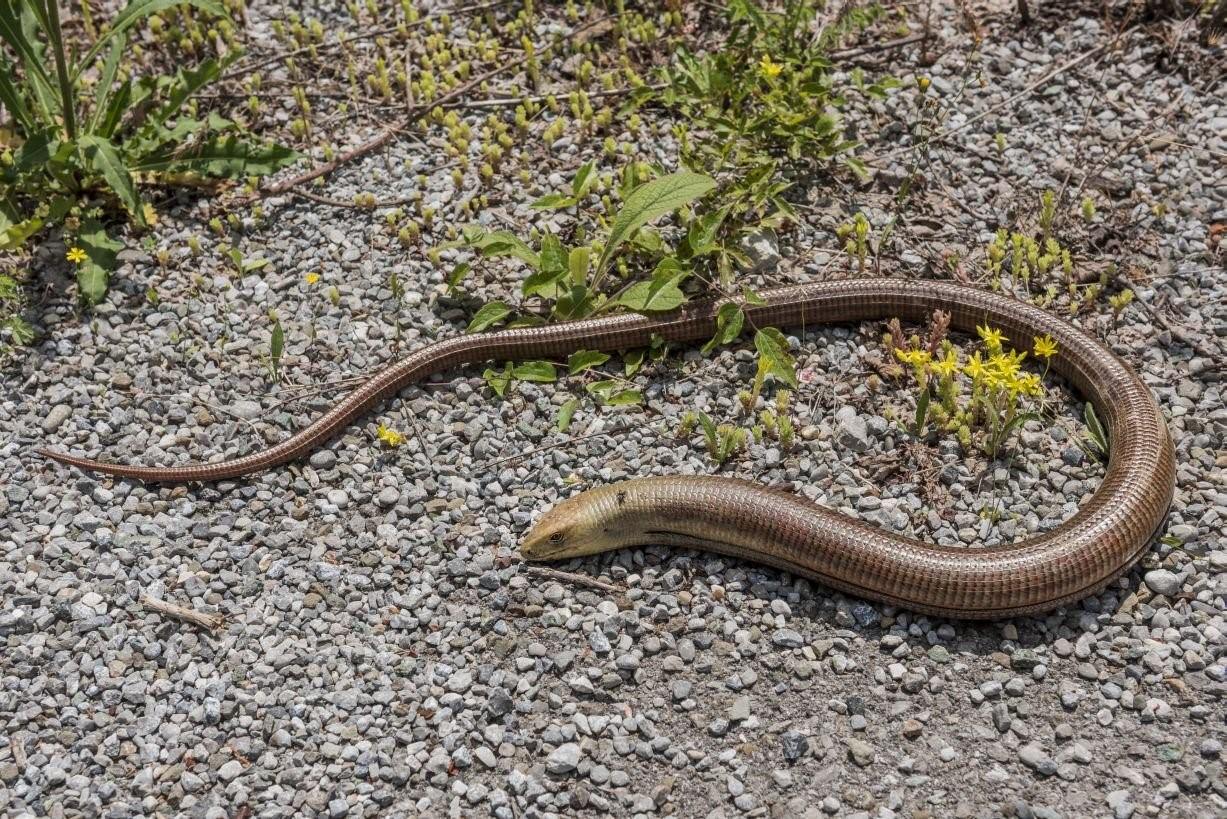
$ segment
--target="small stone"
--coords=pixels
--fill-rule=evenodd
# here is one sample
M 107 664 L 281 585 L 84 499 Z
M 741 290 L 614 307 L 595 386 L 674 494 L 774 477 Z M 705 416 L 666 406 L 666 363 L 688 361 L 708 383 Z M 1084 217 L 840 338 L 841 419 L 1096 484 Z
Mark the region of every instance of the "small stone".
M 804 644 L 804 639 L 797 631 L 790 629 L 777 629 L 772 636 L 772 641 L 774 645 L 781 648 L 794 649 L 801 648 Z
M 1044 777 L 1051 776 L 1057 772 L 1057 764 L 1052 758 L 1048 756 L 1041 746 L 1035 743 L 1029 743 L 1020 747 L 1018 754 L 1021 762 Z
M 868 743 L 858 739 L 850 738 L 846 740 L 849 757 L 859 766 L 866 767 L 874 762 L 875 758 L 875 753 L 873 747 Z
M 578 766 L 581 755 L 581 750 L 579 745 L 575 743 L 565 743 L 549 754 L 546 764 L 546 770 L 550 773 L 558 775 L 567 774 L 575 771 Z
M 1180 593 L 1181 587 L 1181 579 L 1172 572 L 1162 569 L 1157 569 L 1145 573 L 1144 582 L 1154 593 L 1168 597 L 1174 597 Z
M 908 719 L 903 724 L 901 731 L 902 735 L 908 739 L 915 739 L 921 736 L 923 732 L 923 725 L 919 720 L 913 719 Z
M 56 431 L 73 413 L 72 407 L 66 404 L 58 404 L 51 409 L 42 420 L 42 428 L 45 433 L 51 433 Z
M 839 446 L 860 453 L 868 451 L 872 445 L 869 435 L 869 430 L 865 419 L 857 413 L 854 407 L 845 405 L 836 412 L 835 419 L 837 425 L 836 442 Z
M 809 750 L 809 742 L 807 737 L 795 731 L 787 731 L 781 737 L 781 745 L 785 759 L 790 763 L 794 763 L 807 754 Z

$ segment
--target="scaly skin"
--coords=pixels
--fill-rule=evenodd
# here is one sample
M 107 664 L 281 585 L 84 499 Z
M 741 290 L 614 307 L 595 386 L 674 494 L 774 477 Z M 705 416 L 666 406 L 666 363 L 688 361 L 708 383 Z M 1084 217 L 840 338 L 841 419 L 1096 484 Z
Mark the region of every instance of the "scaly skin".
M 521 545 L 526 559 L 558 559 L 634 545 L 669 544 L 702 548 L 767 563 L 819 580 L 844 591 L 926 613 L 965 618 L 996 618 L 1043 611 L 1097 592 L 1139 558 L 1164 518 L 1174 492 L 1175 462 L 1169 431 L 1151 394 L 1132 369 L 1097 340 L 1034 305 L 952 283 L 867 279 L 798 285 L 762 292 L 765 305 L 744 305 L 748 322 L 755 326 L 800 326 L 890 318 L 921 321 L 937 308 L 950 311 L 954 328 L 969 331 L 981 322 L 1000 327 L 1016 347 L 1028 347 L 1034 336 L 1049 333 L 1061 348 L 1051 365 L 1094 404 L 1111 438 L 1111 457 L 1101 487 L 1076 515 L 1052 531 L 1012 545 L 976 550 L 942 547 L 891 534 L 785 493 L 728 478 L 665 477 L 641 479 L 591 490 L 560 504 L 543 517 Z M 721 300 L 694 304 L 662 316 L 624 315 L 447 339 L 425 347 L 378 374 L 319 419 L 274 447 L 228 461 L 167 467 L 115 464 L 44 450 L 42 455 L 80 468 L 150 482 L 214 481 L 241 477 L 302 458 L 338 434 L 378 402 L 426 376 L 465 364 L 491 360 L 561 358 L 579 349 L 614 351 L 648 345 L 655 334 L 670 342 L 691 342 L 712 336 Z

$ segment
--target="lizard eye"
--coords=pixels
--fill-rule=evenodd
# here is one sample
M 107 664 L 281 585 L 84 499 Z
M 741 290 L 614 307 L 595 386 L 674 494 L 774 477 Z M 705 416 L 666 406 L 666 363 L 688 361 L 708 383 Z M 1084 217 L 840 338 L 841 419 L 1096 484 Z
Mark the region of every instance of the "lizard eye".
M 554 531 L 549 537 L 549 541 L 552 543 L 557 544 L 561 543 L 564 539 L 564 533 L 560 531 Z

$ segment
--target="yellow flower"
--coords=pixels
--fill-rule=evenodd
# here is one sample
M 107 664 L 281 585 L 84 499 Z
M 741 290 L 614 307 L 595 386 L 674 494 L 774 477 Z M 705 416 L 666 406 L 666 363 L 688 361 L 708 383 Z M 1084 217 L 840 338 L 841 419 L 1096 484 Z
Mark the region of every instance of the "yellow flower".
M 377 436 L 388 448 L 397 448 L 405 442 L 405 436 L 398 431 L 388 427 L 381 422 L 377 429 Z
M 75 264 L 81 264 L 86 260 L 87 256 L 86 252 L 79 247 L 74 246 L 66 252 L 66 256 L 67 260 Z
M 921 93 L 926 93 L 931 84 L 931 80 L 925 76 L 916 76 L 916 83 Z
M 1056 342 L 1047 334 L 1044 335 L 1034 338 L 1033 353 L 1040 358 L 1049 359 L 1059 351 Z
M 760 75 L 767 79 L 773 79 L 779 76 L 783 69 L 782 65 L 774 63 L 771 59 L 769 55 L 764 55 L 759 64 L 759 71 Z
M 975 382 L 982 381 L 989 377 L 989 372 L 980 357 L 978 352 L 970 356 L 964 367 L 964 372 Z
M 959 370 L 959 365 L 954 350 L 952 349 L 947 351 L 946 356 L 942 359 L 934 362 L 929 366 L 933 372 L 944 377 L 953 377 Z
M 308 285 L 314 285 L 320 281 L 320 274 L 312 272 L 305 275 L 305 280 Z
M 900 349 L 896 348 L 895 353 L 898 358 L 905 363 L 922 368 L 930 362 L 931 358 L 930 354 L 925 350 Z
M 977 326 L 977 332 L 986 345 L 990 352 L 1000 351 L 1004 337 L 1000 330 L 985 325 L 983 326 Z

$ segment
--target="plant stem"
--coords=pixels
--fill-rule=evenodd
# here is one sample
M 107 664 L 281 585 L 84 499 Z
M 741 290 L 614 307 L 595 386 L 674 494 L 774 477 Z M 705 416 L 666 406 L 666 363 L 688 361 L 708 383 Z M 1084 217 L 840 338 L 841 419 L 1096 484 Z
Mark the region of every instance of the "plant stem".
M 46 0 L 45 5 L 50 24 L 47 35 L 53 50 L 61 98 L 61 110 L 67 135 L 71 141 L 76 138 L 75 105 L 65 57 L 62 32 L 58 7 L 58 0 Z

